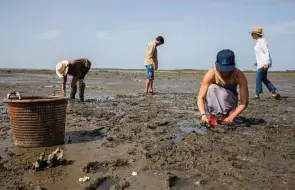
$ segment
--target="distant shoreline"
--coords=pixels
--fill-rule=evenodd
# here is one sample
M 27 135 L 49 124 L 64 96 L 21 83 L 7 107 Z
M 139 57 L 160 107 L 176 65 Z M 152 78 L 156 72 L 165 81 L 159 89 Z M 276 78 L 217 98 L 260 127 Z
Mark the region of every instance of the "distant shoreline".
M 45 74 L 55 74 L 55 70 L 45 69 L 14 69 L 4 68 L 0 68 L 0 73 L 26 73 Z M 106 68 L 93 68 L 89 71 L 92 72 L 136 72 L 145 72 L 145 69 L 126 69 Z M 187 69 L 180 69 L 164 70 L 161 69 L 156 72 L 163 73 L 161 72 L 178 73 L 187 73 L 191 74 L 195 73 L 197 74 L 204 73 L 208 70 Z M 273 73 L 295 73 L 295 70 L 277 71 L 273 71 L 271 70 L 268 72 Z M 256 71 L 251 70 L 247 70 L 242 72 L 249 73 L 255 73 Z

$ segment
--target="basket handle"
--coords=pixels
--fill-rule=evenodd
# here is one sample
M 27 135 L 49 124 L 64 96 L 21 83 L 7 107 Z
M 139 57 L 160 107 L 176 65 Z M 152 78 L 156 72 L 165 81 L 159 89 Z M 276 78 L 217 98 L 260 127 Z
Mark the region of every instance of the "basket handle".
M 9 92 L 7 95 L 7 99 L 11 99 L 10 96 L 17 96 L 19 100 L 21 99 L 21 95 L 20 92 Z

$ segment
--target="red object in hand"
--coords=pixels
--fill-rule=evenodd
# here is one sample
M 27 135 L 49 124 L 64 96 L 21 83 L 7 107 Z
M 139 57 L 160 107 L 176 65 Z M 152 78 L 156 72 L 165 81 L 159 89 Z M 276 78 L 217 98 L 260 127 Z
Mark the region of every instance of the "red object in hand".
M 214 127 L 214 126 L 218 125 L 218 123 L 215 116 L 216 115 L 210 114 L 210 119 L 209 120 L 210 126 Z M 224 114 L 223 116 L 222 114 L 221 122 L 222 122 L 230 115 L 228 114 Z
M 210 114 L 210 119 L 209 120 L 210 126 L 214 127 L 215 126 L 217 125 L 217 121 L 215 115 Z
M 225 114 L 223 115 L 222 116 L 222 123 L 229 115 L 230 114 Z

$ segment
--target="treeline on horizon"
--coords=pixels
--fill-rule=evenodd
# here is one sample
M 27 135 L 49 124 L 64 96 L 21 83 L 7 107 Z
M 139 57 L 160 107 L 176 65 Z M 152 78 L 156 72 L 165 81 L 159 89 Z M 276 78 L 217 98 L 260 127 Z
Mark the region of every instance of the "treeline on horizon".
M 0 68 L 0 72 L 10 73 L 15 72 L 29 72 L 27 73 L 34 72 L 46 73 L 49 72 L 55 72 L 55 70 L 49 69 L 29 69 L 18 68 L 20 69 L 15 68 L 11 69 L 7 68 Z M 143 72 L 147 70 L 143 69 L 130 69 L 112 68 L 91 68 L 92 71 L 101 71 L 105 72 L 112 71 L 141 71 Z M 171 71 L 178 72 L 204 72 L 208 70 L 196 69 L 160 69 L 159 71 L 167 72 Z M 287 70 L 283 71 L 275 70 L 270 70 L 269 72 L 277 73 L 294 72 L 295 72 L 295 70 Z M 257 72 L 254 70 L 243 70 L 243 72 L 247 73 Z

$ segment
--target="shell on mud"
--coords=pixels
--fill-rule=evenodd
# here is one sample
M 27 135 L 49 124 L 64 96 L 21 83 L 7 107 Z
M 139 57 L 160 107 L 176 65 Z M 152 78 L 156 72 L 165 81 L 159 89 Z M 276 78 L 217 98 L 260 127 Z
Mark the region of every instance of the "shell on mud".
M 89 178 L 91 177 L 84 176 L 83 178 L 79 178 L 79 182 L 85 182 L 91 179 Z

